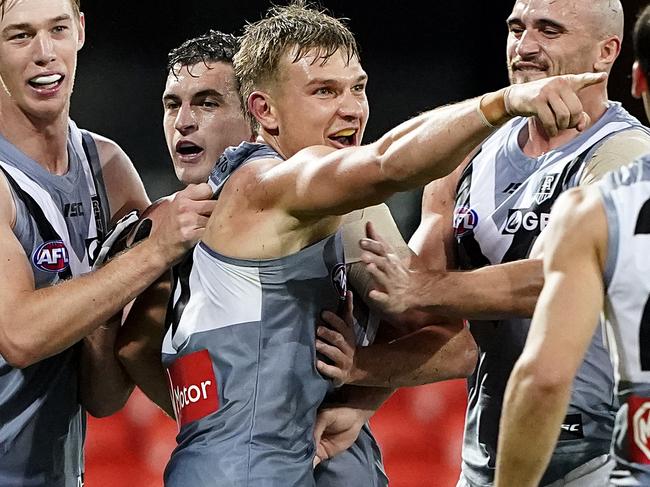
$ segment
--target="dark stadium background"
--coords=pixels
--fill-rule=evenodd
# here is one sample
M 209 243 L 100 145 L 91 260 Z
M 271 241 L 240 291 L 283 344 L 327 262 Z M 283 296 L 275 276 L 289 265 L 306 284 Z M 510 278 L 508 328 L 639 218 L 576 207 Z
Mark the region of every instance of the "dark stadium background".
M 165 82 L 166 52 L 187 38 L 213 28 L 238 34 L 245 20 L 256 21 L 271 3 L 266 1 L 146 0 L 115 2 L 82 0 L 82 9 L 86 14 L 87 42 L 80 55 L 71 115 L 79 125 L 115 139 L 132 158 L 153 200 L 178 189 L 167 154 L 162 132 L 160 96 Z M 507 82 L 505 64 L 506 18 L 512 7 L 512 0 L 423 2 L 408 0 L 385 2 L 323 0 L 319 3 L 337 16 L 346 17 L 361 46 L 362 62 L 369 76 L 368 94 L 372 108 L 365 141 L 375 140 L 383 132 L 420 111 L 503 87 Z M 458 471 L 464 404 L 464 381 L 454 382 L 400 391 L 379 414 L 374 425 L 383 447 L 392 487 L 453 486 Z M 174 443 L 175 424 L 165 419 L 137 392 L 123 413 L 108 419 L 91 421 L 87 450 L 87 486 L 148 486 L 161 485 L 161 471 Z M 636 116 L 643 117 L 642 104 L 629 95 L 632 58 L 630 30 L 637 12 L 646 2 L 638 0 L 623 0 L 627 23 L 623 52 L 609 81 L 610 98 L 619 101 Z M 388 202 L 404 235 L 408 238 L 419 221 L 419 191 L 398 195 Z

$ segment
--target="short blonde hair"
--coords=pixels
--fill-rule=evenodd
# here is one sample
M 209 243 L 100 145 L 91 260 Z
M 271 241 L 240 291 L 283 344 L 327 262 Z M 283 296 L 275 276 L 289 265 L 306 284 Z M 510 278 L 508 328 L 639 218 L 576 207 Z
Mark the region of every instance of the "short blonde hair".
M 247 24 L 241 39 L 240 48 L 233 60 L 234 71 L 240 86 L 239 90 L 243 108 L 250 119 L 250 115 L 246 109 L 248 96 L 256 89 L 278 79 L 280 61 L 285 54 L 295 49 L 294 63 L 298 61 L 311 52 L 316 51 L 314 62 L 319 61 L 324 63 L 336 52 L 341 50 L 347 58 L 348 62 L 354 57 L 359 58 L 359 51 L 354 36 L 341 19 L 337 19 L 324 12 L 310 7 L 303 1 L 293 1 L 289 6 L 270 8 L 264 18 L 254 23 Z

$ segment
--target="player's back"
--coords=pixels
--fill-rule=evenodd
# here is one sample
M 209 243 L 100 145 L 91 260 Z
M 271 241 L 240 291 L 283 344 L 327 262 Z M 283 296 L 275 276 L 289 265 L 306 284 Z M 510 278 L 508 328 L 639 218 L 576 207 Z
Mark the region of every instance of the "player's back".
M 609 174 L 600 185 L 608 224 L 608 249 L 604 277 L 606 288 L 605 310 L 610 348 L 615 368 L 615 375 L 621 407 L 617 416 L 614 434 L 613 450 L 617 465 L 612 476 L 612 484 L 619 485 L 650 486 L 650 258 L 650 156 L 646 156 L 640 161 Z

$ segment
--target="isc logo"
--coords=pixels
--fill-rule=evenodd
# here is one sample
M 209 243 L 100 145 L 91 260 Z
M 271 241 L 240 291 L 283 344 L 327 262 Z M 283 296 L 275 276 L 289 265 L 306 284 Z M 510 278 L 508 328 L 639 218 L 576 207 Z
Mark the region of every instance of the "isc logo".
M 66 269 L 69 264 L 69 258 L 68 251 L 63 241 L 59 240 L 49 241 L 43 243 L 36 249 L 32 255 L 32 261 L 35 266 L 43 271 L 57 273 Z

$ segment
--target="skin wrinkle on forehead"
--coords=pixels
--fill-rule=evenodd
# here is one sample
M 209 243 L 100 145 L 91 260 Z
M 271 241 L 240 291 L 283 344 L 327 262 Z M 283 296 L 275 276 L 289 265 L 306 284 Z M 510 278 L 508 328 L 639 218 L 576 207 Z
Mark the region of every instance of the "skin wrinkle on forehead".
M 568 11 L 576 19 L 575 26 L 582 28 L 594 38 L 600 40 L 612 36 L 617 36 L 622 40 L 624 26 L 622 5 L 619 0 L 518 0 L 513 11 L 517 10 L 517 4 L 524 4 L 521 15 L 537 13 L 538 10 L 542 10 L 546 7 L 556 7 L 556 5 L 566 8 L 562 10 L 558 9 L 558 13 L 564 14 Z

